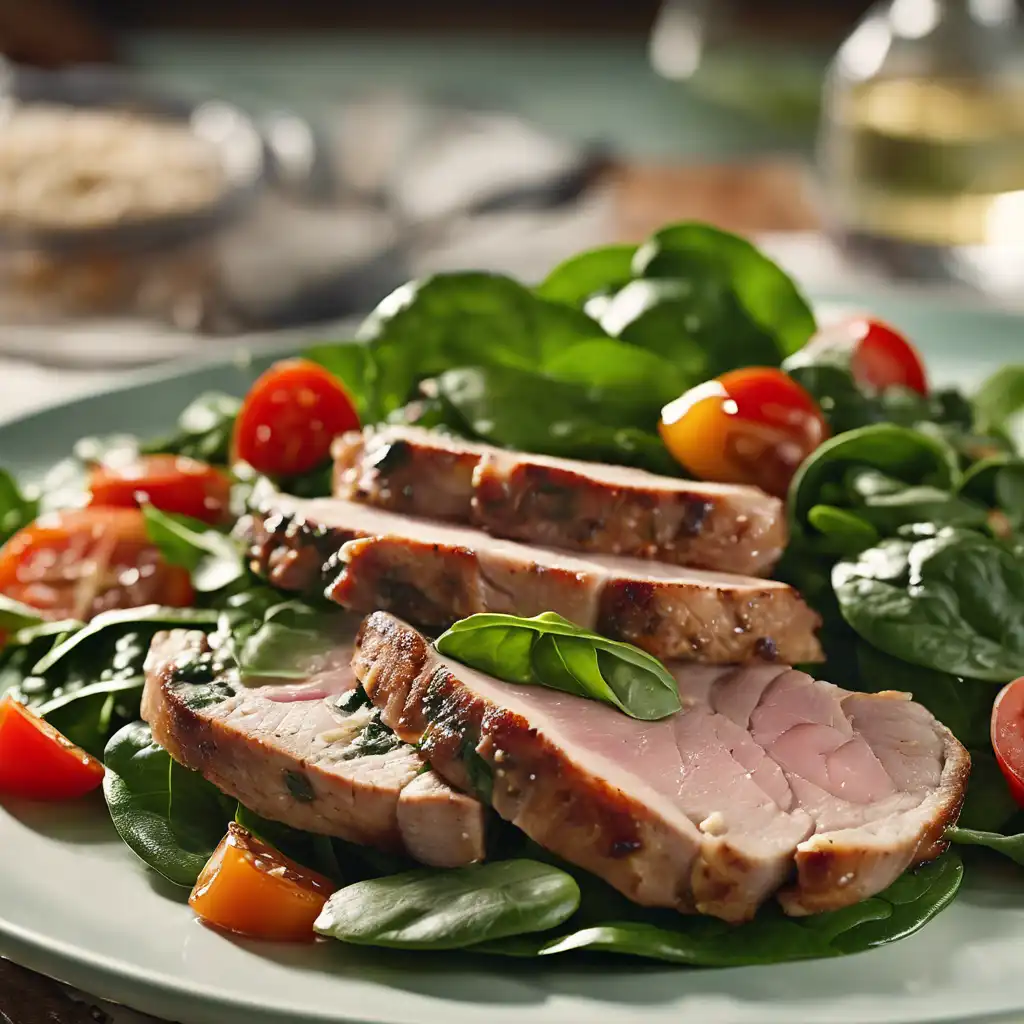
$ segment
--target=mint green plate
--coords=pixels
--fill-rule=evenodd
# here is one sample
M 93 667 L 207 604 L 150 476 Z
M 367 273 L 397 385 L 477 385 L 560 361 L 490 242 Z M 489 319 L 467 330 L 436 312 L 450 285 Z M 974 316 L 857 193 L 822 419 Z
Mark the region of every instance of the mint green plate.
M 310 1024 L 327 1021 L 486 1024 L 624 1024 L 635 1020 L 730 1024 L 897 1024 L 1024 1017 L 1024 878 L 1011 866 L 985 861 L 969 864 L 968 882 L 955 904 L 921 932 L 892 946 L 837 960 L 719 971 L 677 969 L 640 961 L 558 958 L 517 963 L 456 953 L 410 955 L 330 944 L 289 948 L 233 941 L 196 924 L 182 897 L 147 870 L 120 844 L 98 799 L 71 808 L 19 805 L 0 809 L 0 954 L 93 993 L 184 1024 Z M 215 387 L 242 392 L 258 367 L 228 362 L 165 372 L 0 427 L 0 464 L 33 476 L 64 454 L 82 434 L 124 431 L 152 434 L 169 427 L 180 409 L 199 391 Z M 926 353 L 935 381 L 972 385 L 993 368 L 1024 357 L 1024 320 L 990 312 L 966 310 L 941 302 L 890 296 L 853 305 L 872 308 L 907 330 Z

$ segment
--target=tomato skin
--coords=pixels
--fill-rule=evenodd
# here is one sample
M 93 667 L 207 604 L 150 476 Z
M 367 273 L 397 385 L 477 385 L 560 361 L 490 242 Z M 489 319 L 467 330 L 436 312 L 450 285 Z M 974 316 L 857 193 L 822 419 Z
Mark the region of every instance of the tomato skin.
M 127 465 L 99 465 L 92 470 L 89 481 L 92 505 L 111 507 L 136 507 L 143 504 L 150 504 L 165 512 L 183 515 L 214 525 L 224 520 L 230 499 L 231 482 L 227 474 L 201 461 L 174 455 L 141 456 Z
M 0 550 L 0 592 L 40 611 L 43 617 L 88 619 L 103 611 L 152 603 L 184 608 L 195 602 L 188 570 L 181 567 L 168 565 L 148 538 L 144 518 L 139 508 L 96 508 L 67 510 L 43 516 L 11 537 Z
M 50 725 L 8 694 L 0 702 L 0 793 L 40 801 L 55 801 L 76 799 L 94 790 L 103 782 L 104 769 L 101 763 L 74 745 Z
M 785 496 L 791 478 L 802 461 L 828 436 L 827 424 L 817 403 L 803 388 L 779 369 L 754 367 L 731 371 L 692 389 L 663 409 L 659 428 L 663 441 L 675 459 L 697 477 L 710 481 L 755 485 L 776 496 Z
M 314 939 L 313 925 L 336 886 L 328 879 L 293 862 L 237 824 L 231 823 L 227 834 L 200 875 L 189 899 L 190 906 L 205 923 L 236 934 L 273 941 L 310 941 Z
M 342 433 L 360 428 L 359 418 L 351 398 L 337 379 L 324 368 L 308 360 L 297 358 L 277 362 L 253 384 L 236 419 L 232 443 L 233 458 L 249 463 L 257 472 L 274 477 L 289 477 L 312 470 L 328 459 L 332 440 Z
M 916 349 L 902 334 L 881 320 L 857 315 L 826 327 L 813 336 L 802 351 L 809 355 L 828 353 L 848 366 L 855 382 L 873 392 L 880 392 L 893 387 L 904 387 L 924 396 L 929 392 L 923 360 Z
M 1006 779 L 1012 796 L 1019 806 L 1024 807 L 1024 676 L 1009 683 L 1000 691 L 993 705 L 991 724 L 991 739 L 996 759 Z

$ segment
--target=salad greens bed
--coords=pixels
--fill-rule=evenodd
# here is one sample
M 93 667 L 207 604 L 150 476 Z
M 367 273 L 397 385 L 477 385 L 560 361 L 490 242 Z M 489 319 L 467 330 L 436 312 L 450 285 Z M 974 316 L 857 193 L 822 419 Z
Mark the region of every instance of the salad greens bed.
M 306 354 L 343 380 L 365 422 L 418 423 L 512 448 L 680 473 L 656 431 L 662 405 L 710 377 L 744 366 L 781 366 L 817 398 L 834 434 L 799 468 L 788 499 L 792 539 L 779 571 L 822 614 L 827 663 L 814 673 L 853 690 L 909 690 L 969 747 L 974 764 L 964 816 L 947 837 L 956 845 L 988 847 L 1024 865 L 1016 808 L 992 755 L 987 726 L 998 686 L 1020 675 L 1024 648 L 1024 367 L 1006 367 L 970 398 L 951 390 L 921 396 L 901 389 L 867 392 L 839 360 L 802 350 L 817 326 L 808 304 L 783 272 L 747 242 L 702 224 L 666 227 L 640 247 L 614 246 L 582 254 L 560 266 L 536 289 L 498 275 L 458 272 L 411 283 L 382 301 L 352 343 L 317 345 Z M 470 949 L 482 954 L 529 957 L 587 949 L 710 967 L 843 955 L 901 938 L 921 926 L 953 900 L 964 870 L 954 851 L 902 877 L 885 892 L 845 910 L 794 920 L 769 906 L 745 926 L 636 907 L 596 878 L 556 860 L 512 830 L 500 832 L 493 862 L 453 871 L 424 869 L 383 854 L 264 821 L 173 761 L 138 720 L 146 649 L 156 631 L 176 626 L 219 632 L 243 678 L 286 678 L 322 641 L 331 610 L 285 598 L 251 574 L 230 534 L 147 507 L 148 534 L 170 563 L 188 568 L 198 597 L 195 609 L 142 608 L 101 614 L 90 623 L 43 621 L 32 609 L 0 597 L 0 684 L 107 765 L 104 793 L 115 828 L 134 853 L 173 884 L 190 888 L 232 820 L 340 885 L 317 929 L 346 942 L 403 948 Z M 546 683 L 607 702 L 641 719 L 674 712 L 679 702 L 662 665 L 548 615 L 529 620 L 491 615 L 454 627 L 440 647 L 505 679 Z M 0 543 L 45 510 L 80 503 L 87 467 L 115 450 L 184 454 L 226 467 L 238 397 L 206 393 L 183 412 L 176 432 L 162 439 L 88 438 L 38 486 L 24 487 L 0 470 Z M 304 496 L 329 493 L 329 466 L 276 485 Z M 254 480 L 237 480 L 234 509 L 241 512 Z

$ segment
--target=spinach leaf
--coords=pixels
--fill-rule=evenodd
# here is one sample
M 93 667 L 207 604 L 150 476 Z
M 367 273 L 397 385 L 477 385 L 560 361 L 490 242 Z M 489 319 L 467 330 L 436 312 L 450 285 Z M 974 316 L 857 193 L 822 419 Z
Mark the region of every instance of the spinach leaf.
M 952 448 L 943 440 L 917 430 L 891 424 L 876 424 L 842 434 L 824 443 L 802 463 L 789 489 L 788 508 L 792 534 L 820 552 L 834 554 L 848 551 L 852 535 L 860 534 L 866 542 L 872 537 L 870 531 L 891 531 L 903 523 L 919 521 L 922 514 L 945 515 L 946 504 L 954 518 L 984 516 L 984 512 L 968 503 L 951 501 L 960 477 L 958 459 Z M 822 515 L 822 507 L 847 512 L 847 517 Z M 856 527 L 850 517 L 858 518 L 864 526 Z
M 212 593 L 223 589 L 240 580 L 245 574 L 242 547 L 237 541 L 197 520 L 163 512 L 151 505 L 145 505 L 142 510 L 149 540 L 158 547 L 168 563 L 185 568 L 190 572 L 194 589 L 199 593 Z
M 542 369 L 546 375 L 560 380 L 601 388 L 633 389 L 646 391 L 651 408 L 658 408 L 677 397 L 690 385 L 676 364 L 650 351 L 612 339 L 598 339 L 581 342 L 570 346 L 548 360 Z
M 230 458 L 230 443 L 236 417 L 241 405 L 240 399 L 221 392 L 207 392 L 197 397 L 180 415 L 176 431 L 171 435 L 145 443 L 140 447 L 143 454 L 163 453 L 180 455 L 220 465 L 228 465 Z
M 668 475 L 678 475 L 679 468 L 656 433 L 660 406 L 646 390 L 629 387 L 594 387 L 558 380 L 548 376 L 506 368 L 471 367 L 446 371 L 432 382 L 435 393 L 448 410 L 446 420 L 462 434 L 500 446 L 551 455 L 637 466 Z
M 261 679 L 304 679 L 310 674 L 312 667 L 335 647 L 339 613 L 322 612 L 300 601 L 295 600 L 277 604 L 265 611 L 262 622 L 254 629 L 246 632 L 239 643 L 236 629 L 236 658 L 242 680 Z
M 697 283 L 708 278 L 724 282 L 735 294 L 753 321 L 775 338 L 778 350 L 777 361 L 801 348 L 816 330 L 816 324 L 811 308 L 787 274 L 749 242 L 742 238 L 706 224 L 690 222 L 673 225 L 660 230 L 640 248 L 634 259 L 633 269 L 635 276 L 650 278 L 673 278 Z
M 0 629 L 4 634 L 13 633 L 28 627 L 37 626 L 44 622 L 36 609 L 13 600 L 0 592 Z
M 559 264 L 535 290 L 543 298 L 583 308 L 588 300 L 597 295 L 614 292 L 625 286 L 632 278 L 632 264 L 636 251 L 636 245 L 610 245 L 578 254 Z
M 608 301 L 602 313 L 601 324 L 607 332 L 633 345 L 657 354 L 672 362 L 688 388 L 741 365 L 778 365 L 781 357 L 774 339 L 753 321 L 730 289 L 717 280 L 698 277 L 695 282 L 679 280 L 635 280 Z
M 950 827 L 945 830 L 945 838 L 954 844 L 983 847 L 998 852 L 1024 868 L 1024 834 L 1004 835 L 994 832 L 977 830 L 961 827 Z
M 476 951 L 519 957 L 547 956 L 579 950 L 616 953 L 694 966 L 723 967 L 775 963 L 845 955 L 895 941 L 915 932 L 951 903 L 962 880 L 963 866 L 958 858 L 949 854 L 901 877 L 882 893 L 845 909 L 801 918 L 787 918 L 777 906 L 765 906 L 753 921 L 736 926 L 709 917 L 675 915 L 631 906 L 615 893 L 603 896 L 586 890 L 581 908 L 564 929 L 480 944 Z M 607 904 L 611 914 L 602 918 L 600 905 Z
M 7 471 L 0 469 L 0 544 L 4 543 L 10 536 L 34 520 L 39 513 L 39 498 L 26 495 Z
M 235 811 L 235 804 L 199 775 L 180 766 L 154 741 L 148 725 L 138 721 L 123 728 L 108 743 L 104 756 L 106 767 L 103 789 L 113 823 L 121 838 L 138 857 L 172 883 L 185 887 L 191 887 L 223 837 Z
M 316 932 L 348 943 L 410 949 L 455 949 L 519 934 L 549 929 L 567 920 L 578 908 L 581 891 L 572 876 L 550 865 L 529 860 L 506 860 L 448 870 L 425 869 L 353 884 L 332 895 L 316 923 Z
M 995 372 L 981 385 L 973 400 L 977 429 L 982 432 L 1008 436 L 1018 454 L 1024 452 L 1024 365 L 1008 365 Z
M 967 469 L 960 484 L 959 494 L 989 510 L 987 522 L 992 532 L 999 536 L 1006 536 L 1024 530 L 1024 458 L 1008 453 L 999 453 L 978 461 Z
M 997 540 L 966 530 L 946 528 L 885 541 L 852 560 L 838 562 L 833 571 L 833 585 L 844 619 L 866 642 L 904 661 L 943 672 L 993 682 L 1006 682 L 1020 675 L 1024 657 L 1024 568 L 1012 550 Z
M 602 329 L 582 311 L 540 297 L 509 277 L 477 272 L 438 275 L 405 285 L 383 300 L 361 327 L 358 339 L 366 344 L 370 367 L 366 375 L 366 409 L 370 419 L 381 419 L 411 399 L 417 382 L 458 366 L 497 366 L 532 370 L 569 345 L 602 336 Z
M 169 608 L 158 605 L 147 605 L 138 607 L 104 612 L 94 617 L 89 623 L 52 649 L 35 667 L 34 671 L 41 675 L 48 673 L 61 663 L 82 654 L 84 645 L 123 633 L 126 627 L 144 627 L 154 631 L 163 627 L 178 627 L 198 629 L 211 629 L 217 624 L 218 612 L 210 610 L 183 608 Z
M 377 410 L 370 407 L 369 398 L 370 381 L 373 370 L 373 362 L 368 345 L 353 341 L 340 343 L 316 345 L 306 349 L 302 356 L 319 364 L 329 371 L 343 383 L 348 394 L 355 404 L 361 422 L 371 421 L 378 417 Z
M 475 614 L 456 623 L 434 643 L 440 653 L 508 682 L 539 685 L 606 703 L 639 720 L 658 720 L 677 712 L 681 708 L 676 680 L 656 658 L 629 644 L 610 640 L 575 625 L 552 611 L 530 618 L 501 614 Z

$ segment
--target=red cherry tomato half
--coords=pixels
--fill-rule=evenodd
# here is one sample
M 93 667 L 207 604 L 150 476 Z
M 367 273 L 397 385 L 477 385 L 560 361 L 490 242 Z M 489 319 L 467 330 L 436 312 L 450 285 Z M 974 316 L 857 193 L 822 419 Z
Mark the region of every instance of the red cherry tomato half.
M 249 391 L 235 424 L 232 447 L 234 458 L 247 462 L 257 471 L 273 477 L 289 477 L 314 469 L 329 457 L 331 443 L 336 436 L 359 427 L 359 418 L 351 399 L 338 380 L 324 368 L 308 360 L 296 358 L 277 363 L 259 378 Z
M 856 382 L 874 391 L 882 391 L 894 387 L 903 387 L 924 395 L 928 393 L 927 379 L 922 359 L 912 344 L 891 326 L 879 320 L 865 317 L 853 317 L 822 329 L 807 343 L 807 353 L 828 352 L 848 359 L 849 368 Z
M 151 504 L 162 511 L 188 516 L 213 525 L 224 519 L 229 504 L 231 481 L 226 474 L 204 462 L 175 455 L 152 455 L 140 457 L 124 465 L 99 465 L 92 470 L 89 483 L 92 505 L 103 506 L 134 507 L 143 504 Z
M 1024 807 L 1024 677 L 1015 680 L 1005 686 L 998 695 L 993 706 L 991 722 L 991 740 L 997 761 L 1008 783 L 1011 793 L 1018 805 Z
M 176 607 L 191 606 L 194 596 L 187 569 L 168 565 L 147 535 L 144 517 L 139 509 L 91 507 L 46 515 L 14 534 L 0 550 L 0 593 L 37 609 L 47 618 L 74 618 L 86 620 L 103 611 L 155 603 Z
M 659 433 L 675 459 L 698 478 L 718 482 L 751 484 L 783 497 L 798 466 L 827 436 L 827 424 L 815 400 L 799 385 L 779 369 L 770 368 L 749 368 L 729 372 L 689 391 L 663 409 Z
M 68 800 L 78 798 L 97 788 L 103 780 L 104 769 L 101 763 L 77 747 L 42 719 L 8 695 L 0 701 L 0 793 L 36 800 Z

